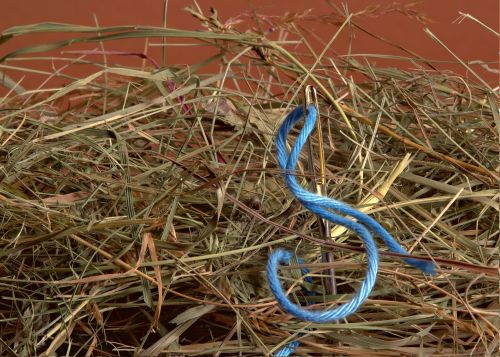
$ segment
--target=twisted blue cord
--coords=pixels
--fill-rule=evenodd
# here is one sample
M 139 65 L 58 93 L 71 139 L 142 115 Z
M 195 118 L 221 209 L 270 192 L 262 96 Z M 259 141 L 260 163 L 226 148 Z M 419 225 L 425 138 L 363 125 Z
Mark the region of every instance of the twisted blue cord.
M 287 344 L 274 353 L 274 356 L 277 357 L 287 357 L 293 354 L 298 347 L 299 347 L 300 343 L 299 341 L 292 341 Z
M 381 238 L 391 251 L 402 254 L 408 254 L 376 220 L 343 202 L 313 193 L 301 187 L 294 175 L 300 154 L 309 136 L 315 127 L 317 112 L 314 105 L 310 105 L 307 109 L 307 113 L 304 125 L 298 136 L 290 153 L 286 147 L 286 139 L 293 125 L 304 116 L 303 106 L 296 107 L 287 117 L 279 129 L 276 141 L 279 165 L 283 172 L 288 188 L 304 207 L 320 217 L 338 225 L 343 226 L 360 236 L 365 246 L 368 262 L 368 266 L 366 276 L 352 300 L 332 310 L 320 311 L 310 311 L 294 304 L 285 294 L 278 277 L 278 268 L 280 264 L 290 264 L 293 254 L 287 251 L 279 249 L 275 250 L 268 259 L 267 271 L 269 286 L 279 304 L 287 312 L 302 320 L 320 323 L 325 323 L 335 321 L 353 314 L 368 297 L 375 283 L 378 270 L 378 251 L 370 230 Z M 405 262 L 429 274 L 435 274 L 434 263 L 404 257 Z M 274 355 L 278 356 L 289 356 L 298 346 L 298 341 L 293 341 L 286 345 Z M 360 223 L 329 211 L 330 210 L 356 218 Z

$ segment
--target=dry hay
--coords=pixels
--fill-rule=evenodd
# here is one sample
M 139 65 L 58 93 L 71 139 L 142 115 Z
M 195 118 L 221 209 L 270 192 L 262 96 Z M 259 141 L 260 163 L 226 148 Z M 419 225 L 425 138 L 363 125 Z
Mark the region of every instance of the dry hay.
M 220 74 L 197 74 L 197 63 L 188 68 L 125 68 L 95 61 L 96 72 L 85 78 L 67 78 L 69 85 L 49 90 L 23 91 L 12 84 L 12 93 L 0 100 L 1 119 L 0 176 L 1 233 L 0 336 L 2 355 L 118 355 L 159 356 L 166 352 L 191 355 L 260 355 L 273 352 L 288 340 L 301 338 L 300 355 L 379 356 L 491 356 L 498 352 L 499 334 L 498 252 L 499 242 L 499 119 L 496 90 L 481 81 L 429 70 L 425 59 L 413 58 L 422 67 L 413 71 L 370 66 L 350 57 L 299 53 L 300 46 L 271 41 L 258 32 L 239 32 L 199 13 L 209 30 L 195 33 L 199 40 L 222 51 L 209 61 L 220 64 Z M 321 269 L 316 219 L 292 199 L 277 169 L 273 140 L 277 126 L 294 105 L 300 104 L 302 87 L 309 82 L 319 89 L 327 161 L 328 195 L 368 210 L 412 253 L 437 261 L 439 273 L 431 279 L 384 253 L 378 282 L 370 298 L 356 314 L 338 323 L 319 325 L 298 321 L 280 310 L 267 287 L 264 272 L 267 256 L 273 247 L 288 247 L 304 257 L 317 280 L 315 301 L 320 309 L 348 300 L 363 277 L 364 260 L 358 238 L 338 228 L 333 241 L 321 243 L 334 252 L 338 295 L 323 296 L 318 276 Z M 79 32 L 80 42 L 99 42 L 115 38 L 161 36 L 194 37 L 193 33 L 157 28 L 84 29 L 76 26 L 43 24 L 9 30 L 17 36 L 39 31 Z M 301 278 L 294 269 L 281 270 L 292 281 Z M 299 281 L 291 293 L 304 304 Z M 280 30 L 297 35 L 289 20 Z M 72 62 L 95 60 L 95 56 L 85 56 Z M 35 51 L 44 51 L 57 46 L 42 45 Z M 22 50 L 9 57 L 16 58 L 30 51 Z M 392 176 L 384 194 L 379 189 Z M 7 70 L 8 59 L 0 67 Z

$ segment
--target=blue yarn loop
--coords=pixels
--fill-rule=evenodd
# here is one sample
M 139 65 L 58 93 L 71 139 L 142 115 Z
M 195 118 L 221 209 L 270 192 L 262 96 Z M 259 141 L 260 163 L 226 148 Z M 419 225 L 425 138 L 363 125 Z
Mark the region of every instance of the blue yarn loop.
M 293 256 L 291 252 L 277 248 L 270 256 L 267 265 L 267 275 L 270 288 L 276 299 L 285 311 L 302 320 L 318 323 L 328 323 L 344 318 L 354 313 L 363 303 L 369 295 L 375 284 L 378 271 L 379 261 L 377 246 L 373 238 L 372 233 L 381 238 L 391 251 L 407 255 L 407 251 L 373 218 L 343 202 L 305 190 L 298 182 L 294 174 L 301 152 L 315 126 L 317 111 L 313 104 L 307 107 L 307 113 L 303 127 L 289 153 L 286 147 L 286 138 L 295 123 L 305 116 L 303 106 L 296 107 L 287 117 L 279 129 L 276 141 L 279 165 L 283 172 L 286 184 L 291 192 L 305 208 L 320 217 L 354 232 L 361 238 L 365 247 L 368 263 L 365 280 L 364 278 L 359 289 L 351 300 L 337 308 L 323 311 L 305 309 L 295 304 L 286 296 L 278 277 L 278 269 L 280 265 L 290 264 Z M 409 258 L 402 258 L 407 263 L 429 274 L 435 274 L 434 263 L 420 260 Z M 338 214 L 349 216 L 355 219 L 354 221 Z

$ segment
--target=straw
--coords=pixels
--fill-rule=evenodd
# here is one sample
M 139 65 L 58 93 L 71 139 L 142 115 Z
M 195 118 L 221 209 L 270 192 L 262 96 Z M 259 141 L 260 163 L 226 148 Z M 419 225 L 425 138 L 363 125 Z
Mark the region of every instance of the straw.
M 337 55 L 326 45 L 318 55 L 312 49 L 313 38 L 302 30 L 311 17 L 305 13 L 281 18 L 244 14 L 238 19 L 220 19 L 216 12 L 205 14 L 195 6 L 190 9 L 207 29 L 200 31 L 138 26 L 99 27 L 49 23 L 17 26 L 3 31 L 0 43 L 42 32 L 60 34 L 62 41 L 38 43 L 3 54 L 0 64 L 8 94 L 0 98 L 0 202 L 2 217 L 0 248 L 0 352 L 6 356 L 61 355 L 266 355 L 300 336 L 298 355 L 379 356 L 496 356 L 499 343 L 499 143 L 498 88 L 475 75 L 468 77 L 432 69 L 433 60 L 405 52 L 417 65 L 413 70 L 372 65 L 367 57 Z M 265 283 L 265 263 L 271 250 L 280 247 L 295 251 L 307 261 L 316 295 L 307 297 L 311 309 L 326 309 L 348 300 L 359 286 L 365 261 L 359 238 L 334 226 L 331 240 L 322 239 L 318 221 L 294 202 L 280 177 L 273 140 L 275 132 L 286 114 L 301 102 L 302 89 L 309 84 L 317 87 L 324 151 L 326 194 L 369 212 L 419 259 L 436 261 L 438 274 L 430 279 L 400 263 L 397 254 L 381 251 L 380 273 L 374 291 L 358 313 L 338 323 L 319 325 L 301 322 L 280 310 Z M 221 53 L 185 67 L 168 66 L 157 69 L 150 66 L 149 55 L 97 46 L 116 39 L 137 38 L 165 44 L 173 37 L 210 46 Z M 331 44 L 346 30 L 361 31 L 357 18 L 374 14 L 369 11 L 346 15 L 335 11 L 320 18 L 337 22 Z M 291 298 L 306 305 L 296 266 L 280 269 Z M 335 269 L 337 294 L 327 294 L 320 283 L 326 269 Z M 95 69 L 80 78 L 66 74 L 65 68 L 82 64 Z M 40 88 L 28 88 L 20 78 L 35 74 L 46 79 Z M 121 55 L 138 56 L 137 67 L 120 66 Z M 81 52 L 68 46 L 79 43 L 95 44 L 95 52 Z M 320 250 L 333 254 L 334 261 L 321 262 Z M 266 25 L 261 30 L 245 24 L 254 20 Z M 207 63 L 217 67 L 212 73 L 202 72 Z M 436 46 L 447 46 L 435 35 Z M 319 152 L 318 142 L 312 142 L 314 152 Z M 305 170 L 304 181 L 314 177 Z

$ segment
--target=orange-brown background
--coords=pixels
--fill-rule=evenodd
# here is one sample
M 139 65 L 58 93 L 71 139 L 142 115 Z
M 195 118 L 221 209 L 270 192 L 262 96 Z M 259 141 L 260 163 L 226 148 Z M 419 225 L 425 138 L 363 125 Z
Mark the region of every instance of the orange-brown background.
M 497 31 L 499 27 L 499 0 L 423 0 L 408 8 L 409 1 L 400 1 L 399 5 L 425 17 L 429 20 L 424 24 L 414 16 L 393 11 L 377 16 L 368 16 L 356 18 L 357 23 L 374 33 L 417 53 L 423 57 L 436 60 L 454 60 L 449 54 L 422 31 L 426 26 L 463 60 L 467 62 L 478 60 L 488 62 L 493 71 L 489 71 L 477 64 L 471 64 L 472 68 L 494 87 L 498 85 L 498 40 L 494 35 L 467 18 L 459 23 L 460 12 L 469 13 Z M 162 26 L 162 0 L 141 1 L 137 0 L 1 0 L 0 30 L 19 25 L 42 22 L 60 22 L 94 26 L 96 18 L 100 26 L 125 25 L 141 25 Z M 286 12 L 312 10 L 311 15 L 327 14 L 333 10 L 327 1 L 279 1 L 245 0 L 217 1 L 197 0 L 200 7 L 207 12 L 211 5 L 216 7 L 222 21 L 247 11 L 253 11 L 268 15 L 282 15 Z M 183 29 L 202 29 L 201 24 L 182 8 L 192 4 L 192 0 L 169 0 L 168 5 L 167 27 Z M 209 49 L 202 47 L 166 47 L 166 65 L 179 64 L 188 65 L 198 62 L 207 56 Z M 371 53 L 399 55 L 407 55 L 403 52 L 357 31 L 353 44 L 352 53 Z M 145 52 L 160 62 L 162 48 L 146 46 L 143 39 L 109 42 L 104 45 L 106 50 Z M 62 36 L 51 34 L 41 34 L 16 38 L 0 46 L 0 57 L 20 46 L 58 40 Z M 366 0 L 346 1 L 331 0 L 340 8 L 347 7 L 351 13 L 359 11 L 371 5 L 380 4 L 382 10 L 395 2 L 391 0 L 370 1 Z M 338 30 L 334 25 L 313 21 L 305 21 L 305 26 L 326 41 Z M 27 88 L 37 88 L 45 77 L 10 70 L 6 73 L 17 81 L 23 77 L 22 85 Z M 335 42 L 333 51 L 342 55 L 347 52 L 348 34 L 348 30 Z M 461 65 L 449 63 L 439 63 L 435 66 L 472 77 Z M 414 67 L 413 63 L 376 59 L 378 65 Z M 140 67 L 142 60 L 134 58 L 114 58 L 113 62 Z M 61 51 L 80 49 L 98 49 L 99 44 L 85 44 L 49 53 L 53 55 L 60 55 Z M 28 64 L 35 68 L 56 68 L 63 63 L 39 62 Z M 90 70 L 84 66 L 68 69 L 72 74 L 83 75 Z M 11 65 L 26 65 L 26 62 L 8 60 Z M 151 39 L 149 43 L 159 43 L 161 39 Z M 322 47 L 318 40 L 315 45 L 318 50 Z M 183 38 L 182 42 L 194 42 Z M 34 54 L 38 56 L 47 54 Z

